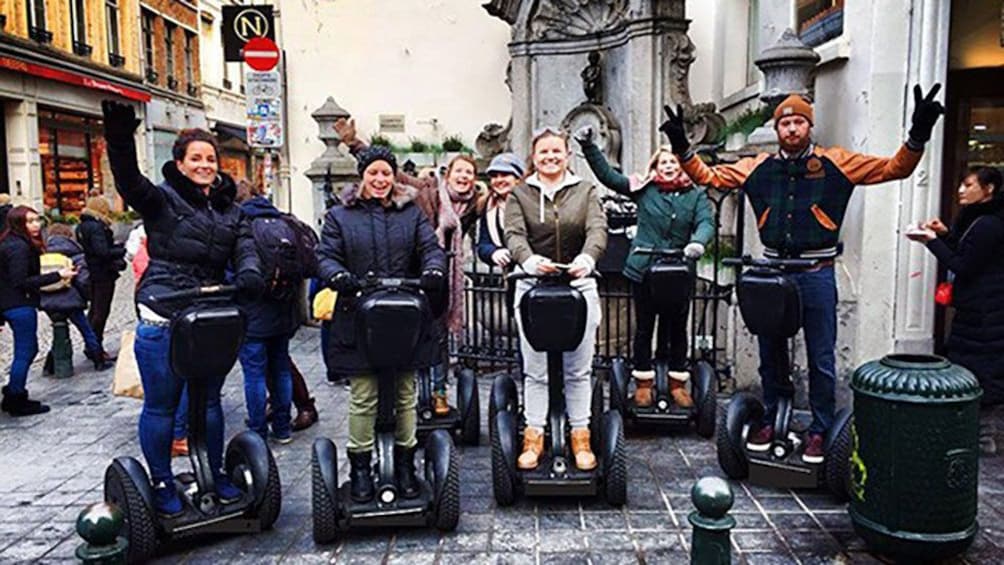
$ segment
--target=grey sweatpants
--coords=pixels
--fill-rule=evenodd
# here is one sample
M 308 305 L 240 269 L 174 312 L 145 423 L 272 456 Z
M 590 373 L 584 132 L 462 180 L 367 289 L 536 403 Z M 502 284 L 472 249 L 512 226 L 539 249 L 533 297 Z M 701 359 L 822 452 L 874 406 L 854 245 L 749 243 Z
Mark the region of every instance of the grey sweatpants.
M 584 335 L 577 349 L 563 354 L 566 411 L 572 428 L 588 427 L 590 418 L 592 365 L 597 331 L 602 317 L 595 279 L 583 279 L 572 284 L 583 293 L 587 303 L 587 320 Z M 547 353 L 534 350 L 525 338 L 519 314 L 517 317 L 523 360 L 524 384 L 524 409 L 527 425 L 543 429 L 546 422 L 549 403 L 547 365 Z M 518 280 L 514 299 L 517 314 L 522 296 L 535 284 L 532 280 Z

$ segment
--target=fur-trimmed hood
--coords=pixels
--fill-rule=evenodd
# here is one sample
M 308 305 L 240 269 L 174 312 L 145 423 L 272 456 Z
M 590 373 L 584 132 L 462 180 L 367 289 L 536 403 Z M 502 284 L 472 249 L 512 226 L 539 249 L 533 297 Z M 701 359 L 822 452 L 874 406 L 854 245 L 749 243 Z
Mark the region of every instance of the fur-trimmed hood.
M 418 196 L 419 192 L 417 188 L 399 183 L 395 183 L 390 196 L 390 200 L 394 207 L 400 209 L 415 201 Z M 363 200 L 360 196 L 361 188 L 361 184 L 350 184 L 345 187 L 340 195 L 340 200 L 343 206 L 348 207 L 352 207 L 360 204 Z
M 168 185 L 193 207 L 202 208 L 208 203 L 215 209 L 222 212 L 234 204 L 237 193 L 236 183 L 228 174 L 221 171 L 218 174 L 218 181 L 211 186 L 208 197 L 200 187 L 196 185 L 179 171 L 174 161 L 166 161 L 162 168 L 162 173 Z

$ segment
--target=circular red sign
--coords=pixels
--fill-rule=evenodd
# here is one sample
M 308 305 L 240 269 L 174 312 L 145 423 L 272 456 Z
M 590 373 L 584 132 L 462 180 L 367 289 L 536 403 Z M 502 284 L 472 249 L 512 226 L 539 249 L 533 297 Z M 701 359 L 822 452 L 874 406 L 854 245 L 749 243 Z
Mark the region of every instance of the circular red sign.
M 279 49 L 275 42 L 265 37 L 256 37 L 249 40 L 245 45 L 243 49 L 243 57 L 246 63 L 252 68 L 259 71 L 269 71 L 277 66 L 279 59 Z

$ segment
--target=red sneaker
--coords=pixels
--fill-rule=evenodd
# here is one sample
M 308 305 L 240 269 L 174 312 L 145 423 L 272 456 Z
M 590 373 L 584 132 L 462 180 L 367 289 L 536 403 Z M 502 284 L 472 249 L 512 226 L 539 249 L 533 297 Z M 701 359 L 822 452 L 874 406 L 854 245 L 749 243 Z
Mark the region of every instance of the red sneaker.
M 803 452 L 802 458 L 805 463 L 816 464 L 822 463 L 824 458 L 824 437 L 820 434 L 809 434 L 805 448 Z
M 766 452 L 769 448 L 773 440 L 774 432 L 772 425 L 762 425 L 757 432 L 747 439 L 746 446 L 748 450 L 756 452 Z

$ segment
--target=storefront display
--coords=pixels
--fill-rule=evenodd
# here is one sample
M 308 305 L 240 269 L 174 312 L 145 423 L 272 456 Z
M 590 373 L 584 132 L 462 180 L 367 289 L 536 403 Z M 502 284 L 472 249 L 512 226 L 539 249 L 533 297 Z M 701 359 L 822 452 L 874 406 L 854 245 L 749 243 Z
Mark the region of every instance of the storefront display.
M 49 110 L 39 110 L 39 151 L 42 168 L 44 195 L 43 203 L 46 210 L 62 215 L 76 216 L 82 211 L 89 195 L 104 194 L 106 178 L 107 158 L 104 140 L 101 134 L 101 120 Z

